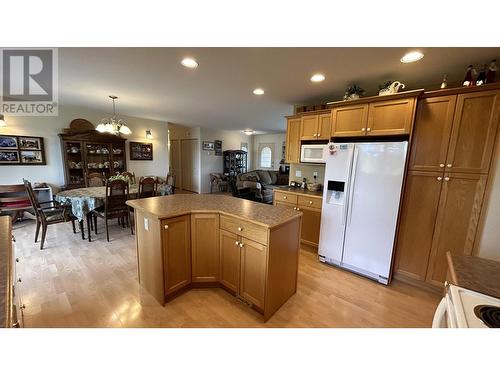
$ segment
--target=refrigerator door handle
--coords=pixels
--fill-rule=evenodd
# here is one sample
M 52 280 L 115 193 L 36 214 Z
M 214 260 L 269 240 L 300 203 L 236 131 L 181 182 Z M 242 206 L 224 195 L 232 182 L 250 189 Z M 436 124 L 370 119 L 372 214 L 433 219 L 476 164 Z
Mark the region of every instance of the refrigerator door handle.
M 347 225 L 350 225 L 352 216 L 352 203 L 354 191 L 354 186 L 356 177 L 357 167 L 358 162 L 359 150 L 355 145 L 354 150 L 353 163 L 352 170 L 349 183 L 349 191 L 347 219 Z

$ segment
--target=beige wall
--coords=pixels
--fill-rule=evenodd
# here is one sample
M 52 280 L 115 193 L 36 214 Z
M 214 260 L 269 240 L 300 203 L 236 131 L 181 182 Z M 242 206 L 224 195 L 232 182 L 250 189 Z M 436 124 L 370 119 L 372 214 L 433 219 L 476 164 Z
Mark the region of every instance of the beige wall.
M 313 173 L 318 171 L 318 176 L 316 182 L 324 184 L 324 180 L 325 166 L 324 164 L 308 164 L 301 163 L 297 164 L 290 164 L 290 175 L 289 180 L 292 181 L 302 182 L 303 178 L 307 178 L 307 182 L 310 183 L 314 182 Z M 296 174 L 297 170 L 301 172 L 301 177 L 297 177 Z
M 58 135 L 65 128 L 69 127 L 69 123 L 76 118 L 84 118 L 97 125 L 103 117 L 109 117 L 110 113 L 72 106 L 60 106 L 58 117 L 6 117 L 7 127 L 0 129 L 0 134 L 26 135 L 43 137 L 44 141 L 47 166 L 0 166 L 0 184 L 17 184 L 22 183 L 22 178 L 27 178 L 35 182 L 46 182 L 57 187 L 64 184 L 64 176 L 63 163 L 60 142 Z M 168 170 L 167 131 L 166 123 L 147 119 L 119 115 L 119 117 L 126 121 L 133 133 L 127 137 L 127 169 L 133 172 L 138 176 L 149 175 L 166 176 Z M 153 161 L 129 161 L 128 141 L 153 142 Z M 145 135 L 145 130 L 152 130 L 153 140 L 146 140 Z
M 500 147 L 497 147 L 496 161 L 493 164 L 492 174 L 493 182 L 491 193 L 489 199 L 486 203 L 485 222 L 482 233 L 479 233 L 480 239 L 478 251 L 478 256 L 494 260 L 500 261 Z

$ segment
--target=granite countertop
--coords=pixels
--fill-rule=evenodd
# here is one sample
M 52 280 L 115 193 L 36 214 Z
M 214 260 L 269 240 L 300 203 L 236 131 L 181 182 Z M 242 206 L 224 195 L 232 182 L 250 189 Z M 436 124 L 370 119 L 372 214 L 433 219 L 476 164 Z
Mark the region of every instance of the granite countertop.
M 300 217 L 303 213 L 284 207 L 274 206 L 224 195 L 199 194 L 175 194 L 173 195 L 132 200 L 127 201 L 127 204 L 137 210 L 146 212 L 159 219 L 163 219 L 191 213 L 199 213 L 216 212 L 230 216 L 247 220 L 270 228 L 275 227 Z
M 0 326 L 5 328 L 10 327 L 12 296 L 12 279 L 13 281 L 12 272 L 12 241 L 10 229 L 11 225 L 11 218 L 8 216 L 2 216 L 0 219 Z
M 282 187 L 278 187 L 273 190 L 282 191 L 283 191 L 296 194 L 310 196 L 320 197 L 324 196 L 322 191 L 308 191 L 310 190 L 294 187 L 288 186 L 284 186 Z
M 447 252 L 447 261 L 451 278 L 450 282 L 455 285 L 489 295 L 493 297 L 500 298 L 500 262 L 472 256 L 461 256 L 453 255 Z

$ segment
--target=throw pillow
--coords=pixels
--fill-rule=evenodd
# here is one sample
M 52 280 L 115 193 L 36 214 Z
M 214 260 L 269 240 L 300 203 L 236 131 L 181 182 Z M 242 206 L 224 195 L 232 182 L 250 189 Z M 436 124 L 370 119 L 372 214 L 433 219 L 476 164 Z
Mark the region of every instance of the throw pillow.
M 263 184 L 268 185 L 272 184 L 272 179 L 268 171 L 262 170 L 257 171 L 257 172 L 260 178 L 260 180 Z

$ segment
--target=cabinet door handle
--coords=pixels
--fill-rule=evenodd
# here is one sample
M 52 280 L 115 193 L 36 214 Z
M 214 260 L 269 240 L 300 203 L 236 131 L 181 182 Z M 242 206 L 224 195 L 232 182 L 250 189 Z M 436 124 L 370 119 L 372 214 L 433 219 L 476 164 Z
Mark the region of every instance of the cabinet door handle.
M 297 209 L 295 210 L 300 211 L 300 208 L 298 207 L 295 208 Z
M 436 180 L 441 181 L 442 179 L 442 177 L 440 176 L 436 178 L 438 179 Z
M 239 241 L 235 241 L 235 245 L 238 246 L 239 245 Z
M 361 131 L 365 131 L 367 129 L 363 128 L 362 127 Z
M 313 203 L 313 201 L 309 201 L 309 204 L 312 205 Z
M 444 168 L 445 166 L 446 165 L 442 163 L 438 165 L 440 166 L 438 167 Z
M 241 227 L 236 228 L 239 230 L 237 231 L 241 231 L 240 232 L 244 229 Z
M 283 196 L 283 199 L 287 199 L 287 196 Z
M 239 246 L 241 248 L 243 248 L 244 244 L 242 243 L 240 243 Z
M 449 178 L 448 176 L 444 178 L 445 181 L 449 181 L 450 180 L 450 176 Z
M 447 167 L 450 168 L 452 167 L 452 164 L 447 164 Z
M 164 225 L 164 229 L 168 229 L 170 227 L 167 225 L 168 224 Z
M 371 128 L 367 128 L 367 131 L 370 132 L 371 130 Z

